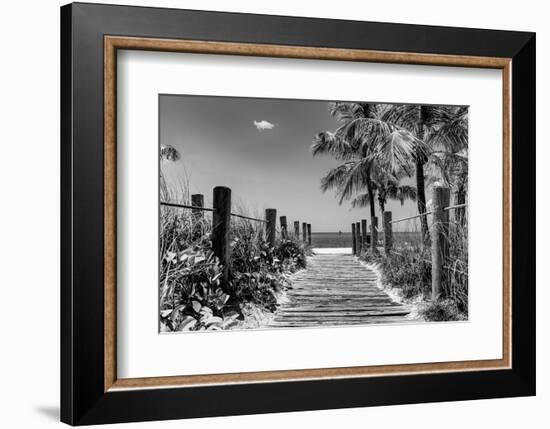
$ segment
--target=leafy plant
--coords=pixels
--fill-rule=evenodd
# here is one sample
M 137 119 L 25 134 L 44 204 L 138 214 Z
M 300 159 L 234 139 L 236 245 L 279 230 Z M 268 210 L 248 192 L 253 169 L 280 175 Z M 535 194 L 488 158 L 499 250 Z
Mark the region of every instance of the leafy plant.
M 241 306 L 248 302 L 273 312 L 276 308 L 276 293 L 289 285 L 288 274 L 305 267 L 307 247 L 292 240 L 281 240 L 273 247 L 269 246 L 263 237 L 262 228 L 248 221 L 240 219 L 231 221 L 231 256 L 229 264 L 229 281 L 225 285 L 221 283 L 223 268 L 213 252 L 210 238 L 211 218 L 206 216 L 194 216 L 192 211 L 163 207 L 161 211 L 160 260 L 160 319 L 162 331 L 192 331 L 229 329 L 237 325 L 243 317 Z M 166 195 L 174 195 L 167 187 Z
M 462 312 L 459 309 L 456 301 L 451 299 L 443 300 L 429 303 L 421 312 L 424 318 L 430 321 L 457 321 L 466 320 L 467 316 Z

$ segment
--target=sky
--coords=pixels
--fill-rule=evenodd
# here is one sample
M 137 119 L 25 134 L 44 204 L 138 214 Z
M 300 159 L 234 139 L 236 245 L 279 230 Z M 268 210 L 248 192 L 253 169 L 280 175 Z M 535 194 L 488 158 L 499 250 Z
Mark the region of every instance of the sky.
M 179 182 L 188 181 L 191 193 L 202 193 L 205 197 L 205 206 L 211 206 L 213 187 L 226 186 L 232 189 L 233 211 L 245 211 L 250 215 L 263 215 L 265 208 L 277 208 L 277 216 L 286 215 L 290 226 L 296 220 L 312 224 L 312 232 L 349 232 L 352 223 L 369 217 L 369 207 L 352 209 L 348 201 L 340 205 L 334 191 L 321 192 L 320 179 L 339 162 L 327 155 L 313 157 L 310 151 L 313 137 L 320 131 L 334 131 L 338 122 L 328 114 L 328 101 L 173 95 L 160 95 L 160 144 L 174 146 L 182 156 L 177 162 L 163 162 L 161 168 L 168 183 L 177 186 Z M 393 219 L 416 215 L 416 202 L 406 202 L 402 207 L 399 202 L 388 202 L 385 210 L 392 210 Z M 414 228 L 413 224 L 405 222 L 398 224 L 401 231 Z

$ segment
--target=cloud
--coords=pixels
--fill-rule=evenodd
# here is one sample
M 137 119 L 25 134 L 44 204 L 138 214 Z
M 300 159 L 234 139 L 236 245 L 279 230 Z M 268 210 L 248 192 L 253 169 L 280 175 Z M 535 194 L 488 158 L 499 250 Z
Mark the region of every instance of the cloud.
M 254 120 L 253 122 L 255 127 L 260 131 L 269 130 L 273 129 L 275 126 L 275 124 L 273 124 L 265 120 L 257 121 Z

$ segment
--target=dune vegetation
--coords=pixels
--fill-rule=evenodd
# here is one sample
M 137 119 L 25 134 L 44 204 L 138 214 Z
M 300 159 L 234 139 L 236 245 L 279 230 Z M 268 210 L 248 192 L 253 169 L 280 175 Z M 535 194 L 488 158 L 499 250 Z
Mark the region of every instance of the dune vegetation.
M 160 312 L 160 328 L 162 332 L 218 330 L 235 328 L 244 323 L 250 307 L 260 312 L 274 312 L 277 296 L 289 286 L 289 275 L 305 266 L 308 247 L 291 236 L 285 239 L 279 238 L 273 246 L 267 245 L 261 224 L 241 218 L 233 218 L 231 222 L 229 282 L 225 285 L 221 285 L 222 266 L 212 250 L 211 233 L 211 216 L 207 211 L 198 215 L 191 210 L 161 205 L 160 214 L 160 276 L 159 280 Z M 169 187 L 161 174 L 161 201 L 187 203 L 190 198 L 187 184 L 182 184 L 176 189 Z M 161 151 L 161 162 L 175 162 L 180 158 L 175 148 L 163 147 Z

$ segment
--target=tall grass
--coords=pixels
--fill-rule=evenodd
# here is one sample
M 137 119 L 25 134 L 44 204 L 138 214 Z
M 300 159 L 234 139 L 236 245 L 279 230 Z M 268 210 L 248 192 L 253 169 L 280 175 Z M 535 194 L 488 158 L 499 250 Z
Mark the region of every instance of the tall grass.
M 395 288 L 401 289 L 403 297 L 409 299 L 420 297 L 425 301 L 429 301 L 431 297 L 431 249 L 422 246 L 420 239 L 395 242 L 390 254 L 385 256 L 382 250 L 373 255 L 370 250 L 366 250 L 362 256 L 365 260 L 379 264 L 382 275 L 382 280 L 385 284 Z M 424 306 L 422 313 L 427 320 L 462 320 L 468 318 L 468 227 L 467 222 L 450 221 L 447 239 L 449 243 L 449 257 L 444 264 L 444 275 L 442 299 Z M 413 228 L 408 227 L 409 231 L 414 238 Z
M 262 223 L 235 217 L 231 218 L 230 233 L 230 243 L 231 253 L 228 284 L 221 285 L 222 265 L 212 252 L 211 233 L 211 212 L 194 213 L 192 210 L 161 206 L 160 210 L 159 265 L 160 324 L 163 331 L 212 330 L 233 328 L 243 316 L 241 308 L 244 303 L 251 303 L 273 312 L 276 307 L 276 293 L 288 286 L 288 274 L 305 267 L 307 247 L 292 238 L 277 240 L 274 246 L 269 246 L 265 240 Z M 161 181 L 161 198 L 165 201 L 187 203 L 189 199 L 188 185 L 183 184 L 176 192 Z M 238 209 L 240 214 L 247 215 L 242 205 Z
M 467 317 L 468 311 L 468 229 L 467 222 L 451 222 L 449 230 L 449 258 L 445 264 L 446 280 L 443 285 L 444 287 L 444 296 L 450 299 L 456 303 L 459 312 L 464 313 Z

